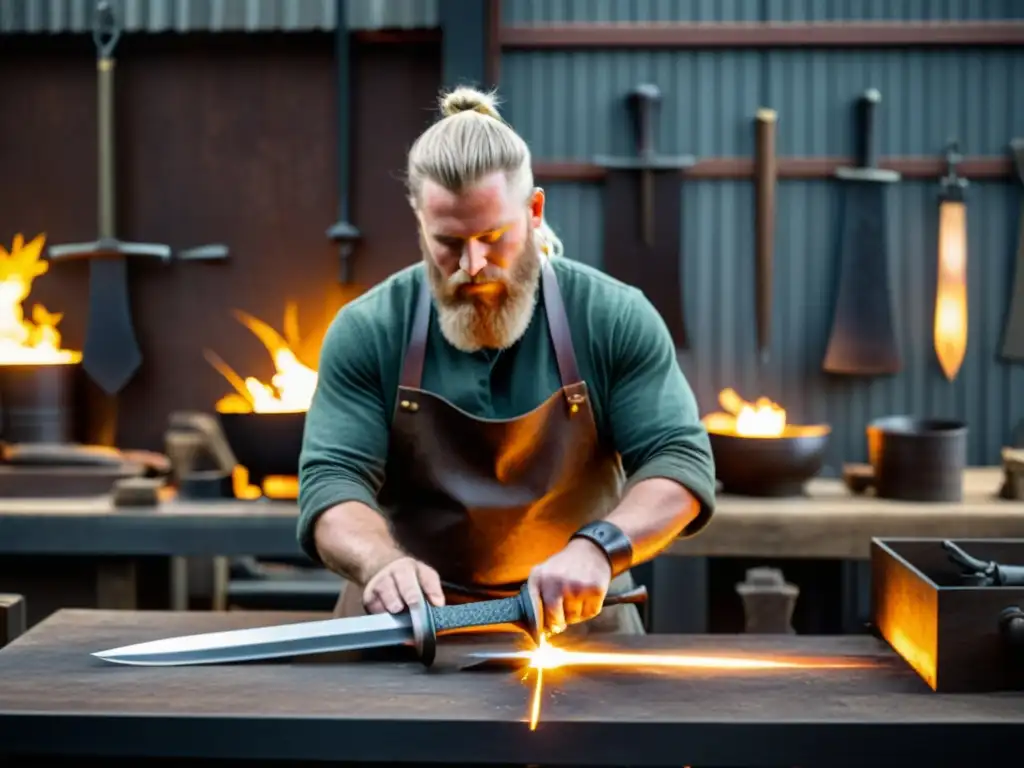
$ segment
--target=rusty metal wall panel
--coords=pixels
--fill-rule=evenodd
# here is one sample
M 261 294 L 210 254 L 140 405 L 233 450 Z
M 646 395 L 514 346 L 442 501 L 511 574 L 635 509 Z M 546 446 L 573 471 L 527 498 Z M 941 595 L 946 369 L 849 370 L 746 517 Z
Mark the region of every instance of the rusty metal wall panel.
M 1024 419 L 1024 366 L 1005 365 L 997 356 L 1011 279 L 1021 197 L 1018 185 L 1009 180 L 973 181 L 970 187 L 969 349 L 957 381 L 948 384 L 936 364 L 931 337 L 936 258 L 936 182 L 904 181 L 890 191 L 892 283 L 905 371 L 893 378 L 832 381 L 821 372 L 836 288 L 839 187 L 830 180 L 783 180 L 779 184 L 772 356 L 766 367 L 757 363 L 754 315 L 753 184 L 747 180 L 697 180 L 686 182 L 682 212 L 685 311 L 693 334 L 692 349 L 680 358 L 704 412 L 716 408 L 718 391 L 731 385 L 749 400 L 763 394 L 782 402 L 797 422 L 827 420 L 834 428 L 829 470 L 837 473 L 842 462 L 865 459 L 864 428 L 869 419 L 890 413 L 964 417 L 970 425 L 969 461 L 998 464 L 1000 447 L 1011 442 L 1013 428 Z M 1024 100 L 1012 98 L 1012 87 L 1024 78 L 1024 51 L 550 51 L 516 51 L 503 55 L 501 91 L 509 118 L 531 144 L 537 161 L 590 160 L 594 154 L 629 152 L 632 135 L 621 97 L 638 81 L 657 82 L 664 94 L 659 140 L 662 151 L 710 156 L 750 156 L 753 148 L 753 115 L 760 105 L 779 110 L 779 154 L 808 156 L 850 154 L 851 101 L 866 87 L 877 86 L 883 93 L 880 137 L 882 154 L 939 156 L 948 137 L 960 139 L 967 154 L 1005 155 L 1010 137 L 1024 133 Z M 601 185 L 561 182 L 547 185 L 549 221 L 564 238 L 567 256 L 601 266 Z
M 111 0 L 129 32 L 300 32 L 333 30 L 336 24 L 335 0 Z M 1 0 L 0 5 L 0 33 L 80 33 L 89 31 L 93 4 L 92 0 Z M 438 22 L 437 0 L 350 0 L 350 26 L 354 29 L 403 29 L 436 27 Z
M 1024 18 L 1024 4 L 1017 0 L 503 0 L 503 21 L 507 24 L 527 25 L 581 22 L 715 22 L 771 20 L 776 21 L 918 20 L 946 20 Z

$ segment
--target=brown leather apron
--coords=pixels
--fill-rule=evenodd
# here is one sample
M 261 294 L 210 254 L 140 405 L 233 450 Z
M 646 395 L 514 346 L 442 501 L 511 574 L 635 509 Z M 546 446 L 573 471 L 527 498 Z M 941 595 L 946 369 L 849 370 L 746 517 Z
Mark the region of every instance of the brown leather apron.
M 378 501 L 388 517 L 397 543 L 410 555 L 432 566 L 445 582 L 495 597 L 513 593 L 528 577 L 533 567 L 561 550 L 579 527 L 610 512 L 621 498 L 624 476 L 618 454 L 599 440 L 586 384 L 580 377 L 567 318 L 554 270 L 544 257 L 541 284 L 544 311 L 563 386 L 532 411 L 510 419 L 476 418 L 438 395 L 420 388 L 433 302 L 426 276 L 418 301 L 391 426 L 385 482 Z M 591 632 L 643 633 L 643 624 L 635 605 L 611 606 L 592 620 L 569 628 L 575 634 Z M 346 583 L 335 611 L 340 617 L 363 614 L 362 588 Z M 628 571 L 612 581 L 614 590 L 631 588 L 634 583 Z M 450 603 L 467 599 L 454 590 L 445 594 Z

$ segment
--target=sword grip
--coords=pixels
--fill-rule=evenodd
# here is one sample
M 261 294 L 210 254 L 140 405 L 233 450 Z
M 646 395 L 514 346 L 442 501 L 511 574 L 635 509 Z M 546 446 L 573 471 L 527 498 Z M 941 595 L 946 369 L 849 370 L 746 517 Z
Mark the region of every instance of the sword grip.
M 486 600 L 432 608 L 435 631 L 439 635 L 473 627 L 491 626 L 505 624 L 520 625 L 527 616 L 527 610 L 523 602 L 523 593 L 521 592 L 515 596 L 493 600 Z
M 637 154 L 642 157 L 649 157 L 656 154 L 654 133 L 657 120 L 657 107 L 661 100 L 661 91 L 655 84 L 640 84 L 630 94 L 628 100 L 632 113 L 634 124 L 636 148 Z
M 877 135 L 877 127 L 876 123 L 877 107 L 881 100 L 880 92 L 872 87 L 863 93 L 858 102 L 858 119 L 857 137 L 859 166 L 865 168 L 876 168 L 878 164 Z

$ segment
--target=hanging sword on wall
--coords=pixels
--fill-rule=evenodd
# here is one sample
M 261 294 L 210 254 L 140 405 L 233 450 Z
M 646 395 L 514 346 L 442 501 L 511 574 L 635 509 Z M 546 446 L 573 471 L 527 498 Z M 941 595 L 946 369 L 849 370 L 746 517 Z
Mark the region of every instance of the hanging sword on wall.
M 681 264 L 681 171 L 694 165 L 696 160 L 692 155 L 676 156 L 658 155 L 654 134 L 662 94 L 655 84 L 640 84 L 627 96 L 627 103 L 633 118 L 636 152 L 633 156 L 598 156 L 594 161 L 607 171 L 604 196 L 604 271 L 614 277 L 641 289 L 665 320 L 678 348 L 689 346 L 682 300 Z
M 95 7 L 93 34 L 97 57 L 98 157 L 98 239 L 89 242 L 49 246 L 47 257 L 53 262 L 86 259 L 90 262 L 88 318 L 83 353 L 83 369 L 105 396 L 90 404 L 91 415 L 97 420 L 88 437 L 90 443 L 111 446 L 116 443 L 116 403 L 112 398 L 123 389 L 141 365 L 142 357 L 134 327 L 129 297 L 127 257 L 145 257 L 167 263 L 174 258 L 170 245 L 161 243 L 126 242 L 116 236 L 114 97 L 114 51 L 122 31 L 109 2 L 100 0 Z M 175 257 L 180 260 L 220 261 L 228 257 L 226 245 L 212 244 L 179 251 Z

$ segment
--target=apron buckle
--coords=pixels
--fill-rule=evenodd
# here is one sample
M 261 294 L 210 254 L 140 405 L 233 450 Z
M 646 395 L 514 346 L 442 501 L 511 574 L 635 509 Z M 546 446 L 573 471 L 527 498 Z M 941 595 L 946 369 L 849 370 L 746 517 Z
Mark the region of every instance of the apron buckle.
M 586 396 L 577 393 L 568 395 L 567 400 L 570 407 L 570 412 L 574 414 L 578 413 L 581 405 L 586 401 Z

